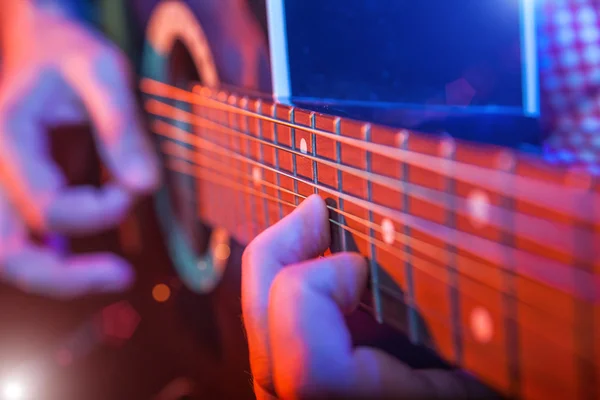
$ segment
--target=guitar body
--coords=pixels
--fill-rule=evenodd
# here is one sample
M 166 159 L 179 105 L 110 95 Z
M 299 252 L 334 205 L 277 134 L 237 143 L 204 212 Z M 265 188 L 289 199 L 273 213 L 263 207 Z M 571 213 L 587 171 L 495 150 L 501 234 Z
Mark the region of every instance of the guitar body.
M 331 251 L 356 250 L 370 258 L 371 284 L 362 306 L 371 316 L 367 324 L 361 311 L 349 324 L 361 328 L 357 340 L 376 345 L 386 341 L 406 356 L 408 349 L 429 349 L 443 358 L 443 363 L 421 351 L 411 363 L 418 367 L 453 365 L 465 369 L 506 397 L 534 399 L 597 398 L 600 379 L 599 309 L 597 184 L 587 172 L 553 166 L 538 157 L 519 152 L 524 145 L 541 147 L 539 89 L 535 83 L 531 43 L 521 40 L 537 30 L 525 0 L 504 18 L 509 22 L 502 40 L 481 45 L 486 50 L 521 43 L 522 68 L 494 69 L 509 53 L 501 52 L 484 61 L 473 59 L 479 79 L 491 76 L 501 83 L 486 91 L 468 74 L 437 87 L 415 88 L 427 76 L 465 67 L 449 60 L 427 70 L 431 59 L 424 55 L 413 64 L 415 86 L 403 84 L 393 72 L 419 57 L 389 57 L 398 42 L 406 46 L 418 39 L 402 41 L 391 18 L 427 11 L 390 6 L 390 10 L 353 1 L 327 6 L 314 2 L 276 1 L 248 6 L 228 25 L 212 19 L 193 2 L 167 0 L 156 3 L 147 21 L 141 72 L 141 87 L 150 127 L 164 161 L 166 182 L 155 200 L 155 208 L 174 268 L 190 291 L 207 296 L 226 283 L 227 265 L 240 265 L 233 257 L 259 233 L 293 210 L 305 197 L 317 192 L 328 200 L 334 237 Z M 351 35 L 352 21 L 379 21 L 378 29 Z M 339 59 L 353 53 L 356 66 L 346 68 Z M 451 8 L 438 11 L 436 18 L 450 20 Z M 310 14 L 315 26 L 311 29 L 301 27 Z M 465 9 L 464 13 L 482 16 L 482 9 Z M 463 58 L 477 55 L 476 45 Z M 440 37 L 429 38 L 432 49 Z M 519 85 L 518 97 L 509 90 Z

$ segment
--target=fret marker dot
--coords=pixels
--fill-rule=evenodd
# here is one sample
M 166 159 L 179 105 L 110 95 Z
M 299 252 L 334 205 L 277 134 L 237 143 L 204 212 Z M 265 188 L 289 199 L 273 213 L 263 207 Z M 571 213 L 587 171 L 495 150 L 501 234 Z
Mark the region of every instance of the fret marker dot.
M 451 157 L 454 153 L 456 149 L 456 145 L 454 139 L 451 137 L 446 137 L 440 142 L 439 147 L 440 155 L 443 157 Z
M 490 314 L 485 308 L 481 307 L 477 307 L 471 312 L 470 319 L 471 330 L 475 340 L 481 343 L 486 343 L 490 342 L 493 336 L 494 331 L 493 322 Z
M 469 214 L 471 218 L 471 221 L 475 227 L 479 228 L 487 224 L 489 220 L 490 202 L 489 198 L 486 193 L 479 190 L 475 190 L 468 195 L 467 205 Z
M 498 166 L 499 168 L 507 171 L 510 170 L 515 167 L 516 162 L 515 158 L 512 153 L 507 151 L 504 151 L 498 155 L 498 160 L 497 158 Z
M 382 232 L 382 236 L 385 243 L 390 245 L 394 243 L 395 241 L 395 231 L 394 224 L 390 220 L 386 218 L 387 219 L 383 219 L 381 226 Z
M 308 148 L 306 140 L 303 137 L 300 142 L 300 150 L 302 154 L 307 154 Z
M 400 147 L 400 146 L 404 145 L 407 140 L 409 135 L 407 131 L 403 130 L 396 134 L 396 145 Z
M 252 176 L 253 182 L 257 187 L 260 183 L 261 179 L 262 178 L 260 169 L 257 167 L 253 167 L 252 172 Z

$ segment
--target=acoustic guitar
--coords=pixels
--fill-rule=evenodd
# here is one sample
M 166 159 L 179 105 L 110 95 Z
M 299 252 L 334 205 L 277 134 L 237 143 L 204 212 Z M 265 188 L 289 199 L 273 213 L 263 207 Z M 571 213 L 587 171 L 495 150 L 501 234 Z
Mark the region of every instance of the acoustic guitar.
M 140 86 L 150 126 L 164 163 L 166 183 L 156 198 L 157 211 L 175 266 L 189 289 L 206 294 L 218 286 L 230 252 L 230 239 L 245 244 L 289 213 L 313 192 L 327 199 L 334 238 L 331 251 L 360 251 L 370 262 L 370 291 L 363 305 L 381 323 L 396 327 L 415 343 L 430 347 L 450 363 L 471 372 L 505 396 L 528 399 L 600 399 L 600 277 L 600 193 L 596 177 L 586 170 L 555 166 L 538 156 L 521 151 L 523 142 L 535 143 L 540 114 L 540 94 L 537 76 L 535 9 L 531 1 L 507 1 L 465 2 L 462 20 L 441 2 L 429 1 L 420 8 L 440 9 L 431 15 L 403 3 L 384 8 L 377 2 L 361 2 L 273 1 L 267 2 L 272 89 L 269 94 L 223 84 L 204 28 L 184 1 L 169 0 L 158 3 L 148 24 Z M 451 32 L 473 20 L 470 12 L 487 19 L 470 29 L 481 31 L 481 43 L 465 44 L 466 37 L 478 36 L 465 29 L 463 60 L 484 53 L 491 62 L 487 71 L 505 67 L 506 52 L 490 55 L 496 47 L 511 48 L 517 67 L 496 76 L 500 83 L 492 90 L 470 90 L 468 77 L 446 86 L 441 100 L 428 85 L 415 90 L 423 79 L 462 66 L 448 54 L 415 50 L 419 39 L 452 51 L 460 51 Z M 434 15 L 440 32 L 432 37 L 416 28 L 426 24 L 419 16 Z M 414 68 L 399 85 L 393 68 Z M 402 26 L 414 33 L 412 38 L 393 33 Z M 504 33 L 495 36 L 483 27 L 492 27 Z M 439 65 L 415 67 L 434 59 Z M 365 26 L 351 23 L 361 17 Z M 410 98 L 402 89 L 418 94 Z

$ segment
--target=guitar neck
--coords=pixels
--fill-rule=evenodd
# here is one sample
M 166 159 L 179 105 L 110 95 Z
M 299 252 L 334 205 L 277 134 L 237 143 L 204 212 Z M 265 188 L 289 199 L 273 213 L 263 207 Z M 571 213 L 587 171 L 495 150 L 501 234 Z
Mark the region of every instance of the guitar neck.
M 187 91 L 145 79 L 141 89 L 150 95 L 145 108 L 154 116 L 152 127 L 173 177 L 191 177 L 195 215 L 211 225 L 227 228 L 243 244 L 288 214 L 307 196 L 316 193 L 327 199 L 333 236 L 332 251 L 359 251 L 370 259 L 372 297 L 368 305 L 377 319 L 403 330 L 413 342 L 430 346 L 449 361 L 476 373 L 480 378 L 506 394 L 532 398 L 593 398 L 600 375 L 597 362 L 600 358 L 598 296 L 600 292 L 598 241 L 600 222 L 598 186 L 593 178 L 580 171 L 556 168 L 500 148 L 459 143 L 449 138 L 426 136 L 404 130 L 396 130 L 200 87 Z

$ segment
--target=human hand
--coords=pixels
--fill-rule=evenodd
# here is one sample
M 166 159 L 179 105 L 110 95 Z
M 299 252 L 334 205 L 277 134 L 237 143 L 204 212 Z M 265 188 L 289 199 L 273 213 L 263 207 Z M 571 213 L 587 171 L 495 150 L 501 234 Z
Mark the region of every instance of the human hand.
M 388 354 L 372 348 L 362 347 L 354 348 L 343 316 L 355 310 L 366 286 L 367 266 L 364 258 L 357 254 L 339 253 L 328 257 L 318 258 L 330 245 L 330 232 L 327 209 L 323 200 L 316 195 L 308 198 L 291 214 L 256 238 L 248 247 L 243 256 L 242 295 L 243 317 L 248 339 L 255 392 L 259 400 L 274 398 L 289 399 L 339 398 L 398 399 L 447 398 L 490 398 L 490 393 L 474 380 L 460 371 L 424 370 L 413 370 Z
M 71 297 L 94 292 L 110 292 L 124 290 L 132 281 L 133 274 L 127 262 L 113 254 L 94 254 L 68 257 L 49 246 L 35 244 L 29 238 L 29 230 L 45 236 L 89 234 L 115 226 L 123 219 L 137 196 L 151 191 L 157 186 L 159 179 L 157 160 L 142 129 L 130 85 L 126 60 L 116 49 L 79 23 L 54 13 L 30 9 L 16 15 L 18 31 L 6 32 L 0 88 L 0 278 L 26 291 L 57 297 Z M 90 121 L 100 155 L 114 179 L 102 187 L 68 187 L 65 178 L 51 157 L 47 134 L 50 127 L 77 124 Z

